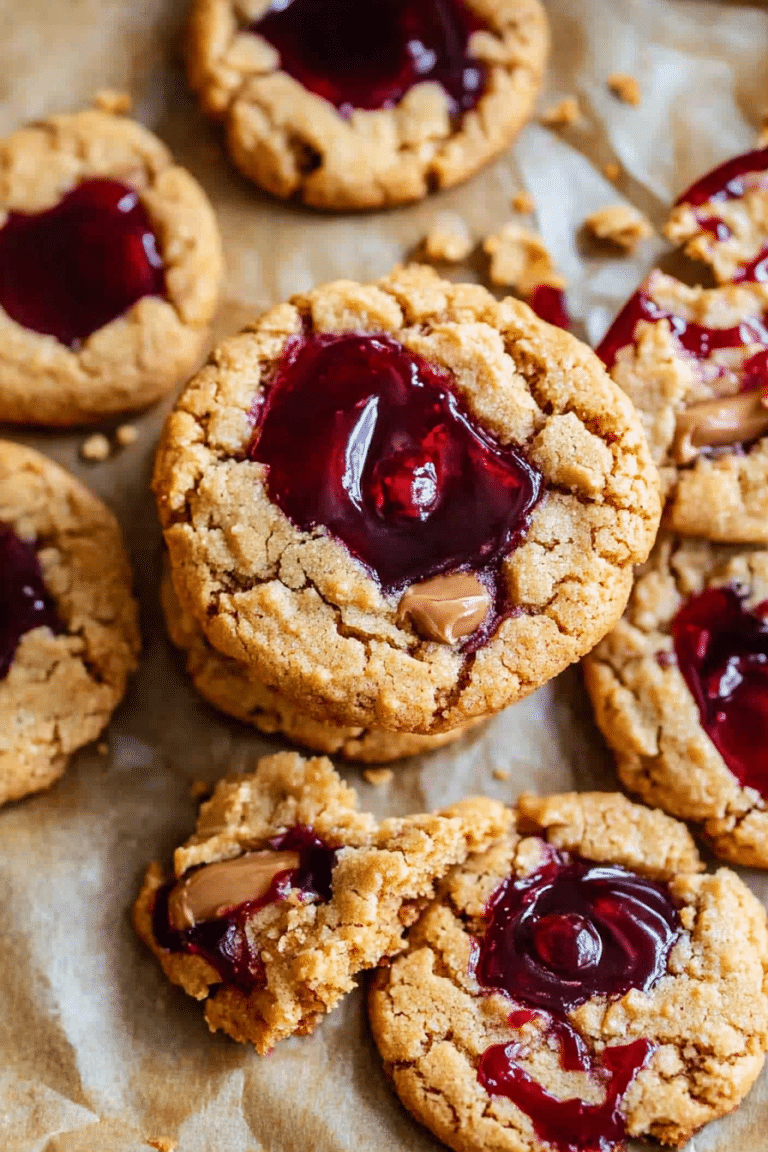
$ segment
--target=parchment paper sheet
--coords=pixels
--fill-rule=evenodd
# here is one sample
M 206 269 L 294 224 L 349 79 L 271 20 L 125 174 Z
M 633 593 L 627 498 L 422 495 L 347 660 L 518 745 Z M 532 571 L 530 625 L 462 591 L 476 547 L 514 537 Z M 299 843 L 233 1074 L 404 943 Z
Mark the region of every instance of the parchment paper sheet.
M 199 1005 L 171 986 L 132 933 L 128 912 L 147 861 L 165 857 L 194 826 L 189 782 L 249 768 L 257 756 L 280 746 L 215 715 L 192 693 L 164 636 L 157 595 L 160 539 L 148 486 L 153 448 L 168 402 L 139 418 L 140 440 L 105 464 L 85 467 L 76 452 L 85 435 L 8 434 L 35 446 L 80 474 L 115 509 L 125 530 L 142 605 L 145 648 L 141 668 L 109 731 L 109 756 L 84 749 L 53 791 L 0 811 L 0 1151 L 7 1152 L 150 1152 L 149 1140 L 165 1136 L 183 1152 L 424 1152 L 437 1147 L 391 1097 L 366 1028 L 358 991 L 312 1037 L 283 1043 L 268 1059 L 207 1030 Z M 674 195 L 713 164 L 751 147 L 767 95 L 768 13 L 760 4 L 699 0 L 548 0 L 555 44 L 546 101 L 577 93 L 587 118 L 561 135 L 531 124 L 514 150 L 466 185 L 412 208 L 371 215 L 327 217 L 270 201 L 238 176 L 224 154 L 218 133 L 199 116 L 183 82 L 178 57 L 185 0 L 0 0 L 0 132 L 5 133 L 25 119 L 82 104 L 100 86 L 130 89 L 140 118 L 156 130 L 207 188 L 218 212 L 226 246 L 227 280 L 219 334 L 236 330 L 254 311 L 329 278 L 376 278 L 416 246 L 436 209 L 457 209 L 479 239 L 511 218 L 509 196 L 526 186 L 537 202 L 539 226 L 569 281 L 572 311 L 593 341 L 664 247 L 651 241 L 637 260 L 596 258 L 580 252 L 576 231 L 587 213 L 627 196 L 660 224 Z M 392 785 L 374 790 L 354 768 L 344 773 L 358 785 L 362 803 L 382 815 L 437 806 L 478 790 L 510 800 L 520 791 L 614 786 L 610 761 L 595 730 L 577 669 L 450 748 L 397 769 Z M 764 1076 L 741 1111 L 695 1139 L 697 1152 L 768 1149 L 768 1077 Z M 637 76 L 644 96 L 640 109 L 622 105 L 606 90 L 605 77 L 617 69 Z M 602 177 L 602 165 L 617 158 L 626 171 L 618 190 Z M 746 878 L 765 899 L 768 885 L 757 873 Z M 459 275 L 483 276 L 480 258 Z M 493 780 L 498 767 L 512 771 L 509 783 Z

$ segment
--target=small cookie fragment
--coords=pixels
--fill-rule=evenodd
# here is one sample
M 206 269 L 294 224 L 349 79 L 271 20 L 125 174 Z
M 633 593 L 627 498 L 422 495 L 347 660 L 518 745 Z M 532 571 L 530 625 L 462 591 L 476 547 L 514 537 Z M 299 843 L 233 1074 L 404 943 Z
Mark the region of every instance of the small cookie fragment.
M 403 950 L 405 926 L 412 923 L 448 868 L 492 843 L 508 827 L 509 817 L 502 805 L 484 798 L 466 800 L 441 813 L 376 822 L 371 814 L 358 812 L 356 794 L 342 782 L 327 759 L 304 760 L 293 752 L 262 758 L 252 774 L 218 782 L 212 798 L 201 807 L 196 834 L 174 854 L 174 873 L 167 878 L 158 864 L 151 865 L 134 909 L 135 929 L 158 957 L 168 978 L 205 1003 L 210 1030 L 223 1030 L 238 1041 L 251 1041 L 261 1054 L 289 1035 L 309 1033 L 354 986 L 356 974 Z M 262 897 L 243 902 L 243 881 L 251 864 Z M 272 887 L 263 888 L 272 856 L 280 873 Z
M 616 72 L 608 77 L 607 84 L 612 93 L 621 101 L 637 107 L 641 102 L 640 86 L 636 78 L 628 74 Z
M 97 109 L 110 114 L 121 115 L 129 113 L 132 107 L 132 98 L 128 93 L 112 89 L 101 89 L 94 94 L 92 102 Z
M 761 149 L 768 147 L 768 110 L 763 112 L 761 119 L 761 125 L 760 130 L 755 142 L 756 148 Z
M 444 213 L 435 218 L 424 240 L 424 252 L 429 259 L 437 262 L 456 263 L 465 259 L 472 250 L 473 241 L 465 221 L 455 213 Z
M 116 431 L 115 436 L 117 443 L 120 447 L 126 447 L 132 445 L 138 440 L 139 434 L 138 429 L 133 425 L 125 424 L 118 427 Z
M 768 761 L 766 757 L 768 697 L 768 677 L 764 683 L 762 669 L 768 659 L 768 640 L 761 607 L 768 598 L 768 551 L 733 547 L 683 539 L 662 531 L 650 560 L 640 571 L 624 618 L 584 661 L 585 678 L 599 726 L 615 756 L 619 777 L 625 786 L 644 800 L 680 818 L 697 823 L 717 855 L 735 863 L 768 869 Z
M 510 773 L 507 769 L 495 768 L 492 773 L 494 779 L 501 782 L 507 782 L 510 778 Z
M 610 161 L 605 164 L 603 168 L 603 172 L 607 179 L 613 182 L 617 181 L 621 174 L 622 169 L 619 163 L 615 161 Z
M 550 254 L 540 235 L 515 223 L 509 223 L 499 232 L 488 236 L 483 243 L 484 250 L 490 257 L 489 279 L 495 284 L 514 288 L 524 296 L 529 296 L 540 284 L 563 290 L 566 280 L 556 271 Z
M 374 976 L 368 1002 L 372 1031 L 387 1074 L 403 1105 L 454 1152 L 485 1152 L 489 1148 L 533 1152 L 554 1148 L 623 1148 L 628 1137 L 644 1136 L 680 1147 L 703 1125 L 733 1110 L 746 1095 L 761 1070 L 768 1047 L 768 935 L 764 908 L 738 877 L 725 868 L 706 876 L 688 830 L 679 822 L 613 794 L 568 794 L 541 798 L 522 796 L 517 807 L 513 830 L 448 873 L 431 904 L 410 931 L 407 950 Z
M 536 205 L 533 197 L 525 190 L 519 190 L 511 200 L 511 205 L 514 211 L 520 214 L 529 215 L 534 213 Z
M 582 115 L 578 101 L 576 97 L 567 97 L 546 109 L 539 117 L 539 122 L 549 127 L 568 127 L 579 121 Z
M 601 209 L 589 216 L 584 222 L 584 226 L 588 233 L 598 240 L 606 241 L 628 253 L 633 253 L 640 242 L 653 236 L 655 232 L 650 222 L 640 211 L 630 204 L 615 204 Z
M 376 787 L 380 787 L 390 783 L 394 775 L 391 769 L 385 768 L 379 768 L 375 769 L 368 769 L 364 770 L 363 775 L 366 781 L 370 784 Z
M 103 462 L 111 455 L 111 446 L 107 437 L 100 433 L 95 433 L 88 437 L 82 444 L 80 448 L 80 454 L 82 458 L 90 462 Z

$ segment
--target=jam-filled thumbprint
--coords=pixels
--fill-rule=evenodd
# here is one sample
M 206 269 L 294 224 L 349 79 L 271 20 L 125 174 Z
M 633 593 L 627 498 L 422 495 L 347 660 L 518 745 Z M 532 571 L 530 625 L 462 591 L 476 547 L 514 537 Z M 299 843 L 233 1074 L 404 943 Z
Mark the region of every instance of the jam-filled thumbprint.
M 61 631 L 62 627 L 53 599 L 45 586 L 39 560 L 34 542 L 20 539 L 10 526 L 0 524 L 0 680 L 7 675 L 22 636 L 36 628 L 47 627 L 55 634 Z
M 73 349 L 106 324 L 124 314 L 143 296 L 165 296 L 165 271 L 155 232 L 137 191 L 114 179 L 88 179 L 78 184 L 54 206 L 40 213 L 10 212 L 0 231 L 0 305 L 14 321 L 36 332 L 54 337 L 61 343 Z
M 473 32 L 486 26 L 463 0 L 370 0 L 365 4 L 350 0 L 276 0 L 250 28 L 270 42 L 280 53 L 280 67 L 310 91 L 330 101 L 344 116 L 356 109 L 370 110 L 394 107 L 413 86 L 426 80 L 439 84 L 448 96 L 452 114 L 459 115 L 475 107 L 485 84 L 485 66 L 469 54 L 469 38 Z

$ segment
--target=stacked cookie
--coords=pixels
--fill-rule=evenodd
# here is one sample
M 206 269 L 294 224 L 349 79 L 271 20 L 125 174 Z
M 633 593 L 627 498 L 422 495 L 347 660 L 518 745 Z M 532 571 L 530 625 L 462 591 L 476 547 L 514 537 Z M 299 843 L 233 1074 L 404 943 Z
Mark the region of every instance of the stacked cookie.
M 182 394 L 162 433 L 153 480 L 172 574 L 165 601 L 173 635 L 187 650 L 195 682 L 217 705 L 316 748 L 391 759 L 405 747 L 450 739 L 468 725 L 524 697 L 590 649 L 616 623 L 628 600 L 634 564 L 645 560 L 659 522 L 657 479 L 635 411 L 592 352 L 569 335 L 538 320 L 526 306 L 509 298 L 500 303 L 479 286 L 448 284 L 429 269 L 412 266 L 370 286 L 336 281 L 274 308 L 219 348 Z
M 654 271 L 621 312 L 597 352 L 638 409 L 662 483 L 664 526 L 650 561 L 640 572 L 622 623 L 585 659 L 586 678 L 599 726 L 615 753 L 620 780 L 634 793 L 674 815 L 697 823 L 717 854 L 738 863 L 768 868 L 768 625 L 765 621 L 768 598 L 768 297 L 764 267 L 768 257 L 768 192 L 765 181 L 768 153 L 758 152 L 737 158 L 702 179 L 679 199 L 666 230 L 669 239 L 686 245 L 686 254 L 709 265 L 719 285 L 715 288 L 689 287 L 670 276 Z

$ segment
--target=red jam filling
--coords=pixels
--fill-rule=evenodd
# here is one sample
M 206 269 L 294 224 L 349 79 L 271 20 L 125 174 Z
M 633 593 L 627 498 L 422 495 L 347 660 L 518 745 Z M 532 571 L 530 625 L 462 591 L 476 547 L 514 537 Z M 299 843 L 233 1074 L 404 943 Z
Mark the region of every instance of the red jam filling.
M 578 1098 L 558 1098 L 551 1094 L 529 1075 L 518 1062 L 525 1054 L 525 1045 L 519 1042 L 491 1046 L 481 1056 L 478 1073 L 479 1081 L 489 1094 L 506 1096 L 531 1118 L 538 1137 L 563 1152 L 607 1152 L 626 1138 L 626 1125 L 620 1109 L 625 1095 L 635 1077 L 652 1056 L 653 1046 L 648 1040 L 639 1039 L 627 1045 L 607 1047 L 599 1060 L 592 1058 L 579 1036 L 565 1020 L 549 1019 L 547 1031 L 560 1050 L 564 1070 L 586 1072 L 605 1084 L 605 1099 L 600 1103 L 588 1103 Z M 513 1012 L 510 1017 L 511 1026 L 518 1028 L 524 1021 L 520 1017 L 535 1018 L 535 1013 Z
M 549 285 L 537 285 L 527 302 L 531 308 L 540 318 L 553 325 L 571 331 L 571 321 L 567 306 L 565 294 L 562 289 L 555 288 Z
M 703 326 L 675 315 L 660 306 L 645 291 L 641 290 L 633 295 L 619 314 L 596 351 L 610 372 L 614 365 L 619 351 L 634 342 L 636 328 L 641 321 L 656 323 L 668 319 L 673 334 L 684 350 L 697 359 L 705 360 L 717 349 L 737 348 L 759 343 L 768 345 L 768 319 L 750 318 L 731 328 L 712 328 Z M 755 387 L 762 379 L 763 352 L 745 362 L 742 370 L 747 378 L 754 381 L 750 386 Z
M 539 1137 L 563 1152 L 608 1151 L 627 1136 L 621 1106 L 628 1087 L 653 1054 L 653 1044 L 644 1040 L 605 1049 L 599 1059 L 594 1057 L 563 1014 L 595 995 L 621 996 L 631 988 L 647 990 L 666 972 L 669 954 L 680 931 L 679 917 L 665 884 L 644 878 L 617 865 L 600 864 L 549 850 L 549 860 L 527 878 L 508 877 L 494 893 L 487 908 L 488 927 L 476 954 L 474 972 L 481 987 L 501 991 L 526 1008 L 515 1008 L 508 1021 L 515 1030 L 536 1019 L 544 1021 L 547 1033 L 558 1046 L 564 1070 L 588 1072 L 605 1087 L 604 1100 L 597 1105 L 576 1098 L 560 1099 L 550 1094 L 520 1066 L 527 1051 L 523 1040 L 492 1046 L 481 1055 L 477 1078 L 491 1095 L 504 1095 L 529 1116 Z
M 484 65 L 469 55 L 468 44 L 471 33 L 485 26 L 461 0 L 319 0 L 274 0 L 264 16 L 249 27 L 270 42 L 280 54 L 280 66 L 307 89 L 331 102 L 346 117 L 355 109 L 393 108 L 412 87 L 425 80 L 439 83 L 448 96 L 451 114 L 457 116 L 474 108 L 483 92 L 486 77 Z
M 12 663 L 21 637 L 35 628 L 48 627 L 55 633 L 61 632 L 62 628 L 52 599 L 45 587 L 39 561 L 34 543 L 19 539 L 10 527 L 0 525 L 0 680 L 6 676 Z
M 91 178 L 78 185 L 53 207 L 36 215 L 12 211 L 0 231 L 0 305 L 11 318 L 28 329 L 54 337 L 70 349 L 128 310 L 140 297 L 165 295 L 165 276 L 155 234 L 137 192 L 116 180 Z
M 162 948 L 200 956 L 209 962 L 219 973 L 224 983 L 249 991 L 264 984 L 264 972 L 260 957 L 254 950 L 246 930 L 246 921 L 260 908 L 286 898 L 291 891 L 298 891 L 304 901 L 328 902 L 332 894 L 332 875 L 337 853 L 326 846 L 310 827 L 297 826 L 272 839 L 267 846 L 275 850 L 299 852 L 300 862 L 298 868 L 278 874 L 273 880 L 269 890 L 262 898 L 241 904 L 222 917 L 179 930 L 170 926 L 167 900 L 174 884 L 169 884 L 158 891 L 153 914 L 153 930 L 156 941 Z
M 250 457 L 268 465 L 269 496 L 297 526 L 307 531 L 323 526 L 366 566 L 385 591 L 393 591 L 442 573 L 470 569 L 495 588 L 502 558 L 521 540 L 541 490 L 542 476 L 515 447 L 501 445 L 475 425 L 454 392 L 450 373 L 416 356 L 387 335 L 318 335 L 291 340 L 258 412 Z
M 743 197 L 745 190 L 745 177 L 754 173 L 765 171 L 768 167 L 768 149 L 755 151 L 733 158 L 712 171 L 695 183 L 677 199 L 676 206 L 685 203 L 695 208 L 711 201 L 722 201 Z
M 754 611 L 747 611 L 737 591 L 732 586 L 707 590 L 687 600 L 674 618 L 672 630 L 677 663 L 698 708 L 702 726 L 722 756 L 727 766 L 743 786 L 756 789 L 763 797 L 768 798 L 768 624 L 764 618 L 768 610 L 768 603 L 762 604 Z

